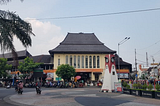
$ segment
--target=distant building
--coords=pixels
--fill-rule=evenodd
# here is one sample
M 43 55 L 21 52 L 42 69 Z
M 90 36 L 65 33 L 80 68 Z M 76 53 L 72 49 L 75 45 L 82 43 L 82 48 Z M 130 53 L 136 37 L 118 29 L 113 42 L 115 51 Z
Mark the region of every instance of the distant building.
M 117 72 L 119 79 L 130 79 L 130 73 L 132 73 L 132 64 L 129 63 L 124 61 L 123 60 L 120 56 L 119 59 L 117 53 L 115 56 L 116 61 L 114 62 L 116 62 L 116 66 Z M 119 60 L 119 66 L 121 67 L 118 67 L 118 58 Z M 119 70 L 119 68 L 120 68 L 120 69 Z
M 28 57 L 32 58 L 34 62 L 40 63 L 44 63 L 39 67 L 43 69 L 44 73 L 44 74 L 48 72 L 50 72 L 50 70 L 53 70 L 53 65 L 51 60 L 51 56 L 49 55 L 44 55 L 32 56 L 27 50 L 23 50 L 21 51 L 17 51 L 18 58 L 18 62 L 23 62 L 26 57 Z M 13 59 L 13 54 L 11 53 L 5 53 L 7 54 L 2 54 L 1 53 L 0 58 L 5 58 L 7 59 L 7 63 L 12 65 L 11 73 L 12 75 L 16 75 L 21 72 L 19 70 L 18 72 L 18 67 L 16 65 L 14 60 Z

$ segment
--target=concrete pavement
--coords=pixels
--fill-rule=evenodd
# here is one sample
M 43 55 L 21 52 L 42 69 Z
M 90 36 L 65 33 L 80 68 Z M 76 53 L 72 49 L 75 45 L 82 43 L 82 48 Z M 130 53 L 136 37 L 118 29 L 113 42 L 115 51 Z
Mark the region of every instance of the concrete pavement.
M 52 88 L 49 90 L 42 90 L 42 94 L 40 95 L 36 94 L 36 92 L 24 92 L 21 96 L 21 94 L 16 94 L 5 98 L 5 101 L 15 105 L 22 106 L 159 106 L 160 104 L 160 100 L 148 98 L 139 97 L 135 96 L 117 93 L 105 93 L 99 92 L 100 88 L 95 88 L 91 87 L 93 88 L 78 88 L 64 89 L 60 89 Z M 25 89 L 23 90 L 25 91 Z

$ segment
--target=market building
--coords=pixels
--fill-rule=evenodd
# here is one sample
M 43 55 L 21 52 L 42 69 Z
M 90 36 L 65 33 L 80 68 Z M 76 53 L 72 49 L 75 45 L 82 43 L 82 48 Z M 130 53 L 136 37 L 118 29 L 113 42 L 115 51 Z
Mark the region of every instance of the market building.
M 105 68 L 105 55 L 108 54 L 114 54 L 117 52 L 113 50 L 112 50 L 106 46 L 101 42 L 99 40 L 95 35 L 94 33 L 68 33 L 64 40 L 55 48 L 51 50 L 49 50 L 50 55 L 52 56 L 54 67 L 54 80 L 58 79 L 55 73 L 58 66 L 62 64 L 68 64 L 74 67 L 77 73 L 77 75 L 80 75 L 84 81 L 97 81 L 104 78 L 103 77 L 103 76 Z M 128 75 L 131 70 L 129 69 L 125 69 L 128 71 L 125 71 Z M 122 71 L 124 70 L 120 70 L 120 72 Z M 123 62 L 122 60 L 121 62 Z M 126 68 L 128 68 L 127 66 Z

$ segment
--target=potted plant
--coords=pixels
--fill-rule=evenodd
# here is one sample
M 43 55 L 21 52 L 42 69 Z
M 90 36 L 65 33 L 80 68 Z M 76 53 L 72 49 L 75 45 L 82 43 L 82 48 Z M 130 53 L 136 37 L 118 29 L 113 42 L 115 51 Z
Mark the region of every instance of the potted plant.
M 129 85 L 125 82 L 121 85 L 123 85 L 123 93 L 127 94 L 131 94 L 131 92 L 130 85 Z
M 140 87 L 141 89 L 141 84 L 137 83 L 139 84 L 134 83 L 136 84 L 133 84 L 133 89 L 131 89 L 131 95 L 141 96 L 141 91 Z
M 151 89 L 153 89 L 153 85 L 151 84 L 148 85 L 148 87 L 145 83 L 142 87 L 143 89 L 141 91 L 142 95 L 140 96 L 144 97 L 153 98 L 155 97 L 154 91 Z M 149 88 L 148 89 L 148 90 L 145 89 Z
M 158 99 L 160 99 L 160 85 L 158 84 L 157 83 L 155 87 L 156 89 L 155 94 L 155 98 Z

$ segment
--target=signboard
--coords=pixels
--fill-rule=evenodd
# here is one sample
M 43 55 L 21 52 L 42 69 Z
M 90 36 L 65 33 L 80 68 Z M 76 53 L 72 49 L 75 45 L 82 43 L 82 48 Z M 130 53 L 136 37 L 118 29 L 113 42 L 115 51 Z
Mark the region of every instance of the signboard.
M 54 73 L 47 73 L 47 78 L 54 78 Z
M 61 81 L 62 79 L 60 77 L 56 77 L 56 81 Z
M 114 82 L 114 88 L 116 92 L 122 92 L 122 87 L 121 82 Z
M 119 73 L 121 74 L 117 73 L 119 74 L 118 77 L 121 78 L 129 78 L 128 73 Z

